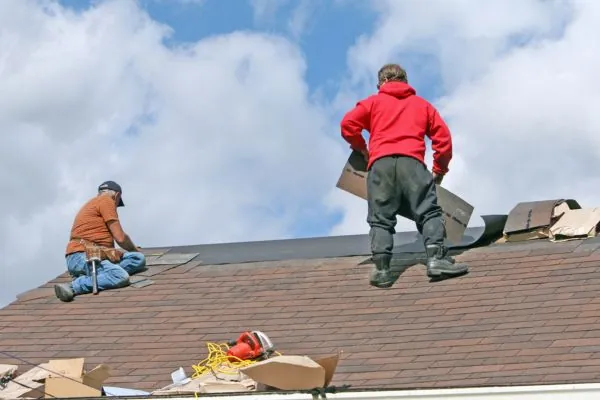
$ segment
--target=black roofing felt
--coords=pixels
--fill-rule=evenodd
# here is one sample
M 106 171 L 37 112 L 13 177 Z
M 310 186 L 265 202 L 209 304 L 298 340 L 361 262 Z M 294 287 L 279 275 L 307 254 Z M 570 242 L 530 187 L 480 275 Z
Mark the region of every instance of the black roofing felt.
M 369 236 L 364 234 L 324 237 L 277 240 L 180 246 L 171 247 L 166 254 L 173 253 L 185 254 L 198 253 L 197 259 L 204 264 L 216 265 L 221 264 L 234 264 L 250 262 L 279 261 L 297 259 L 314 259 L 371 255 Z M 508 215 L 487 215 L 482 217 L 485 226 L 467 228 L 461 242 L 457 244 L 448 243 L 449 249 L 465 249 L 485 245 L 502 236 L 502 232 Z M 395 242 L 394 253 L 420 253 L 425 251 L 421 235 L 417 232 L 398 232 L 394 238 Z M 148 248 L 144 249 L 151 252 L 153 248 Z

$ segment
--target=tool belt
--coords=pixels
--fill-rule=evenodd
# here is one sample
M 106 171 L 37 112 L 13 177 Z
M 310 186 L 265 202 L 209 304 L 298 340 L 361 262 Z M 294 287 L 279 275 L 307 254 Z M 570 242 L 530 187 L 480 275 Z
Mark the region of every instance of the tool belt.
M 101 260 L 108 260 L 112 263 L 119 263 L 122 259 L 124 252 L 119 249 L 101 246 L 91 241 L 84 239 L 75 237 L 70 239 L 71 241 L 79 243 L 84 246 L 86 256 L 88 260 L 94 257 L 98 258 Z

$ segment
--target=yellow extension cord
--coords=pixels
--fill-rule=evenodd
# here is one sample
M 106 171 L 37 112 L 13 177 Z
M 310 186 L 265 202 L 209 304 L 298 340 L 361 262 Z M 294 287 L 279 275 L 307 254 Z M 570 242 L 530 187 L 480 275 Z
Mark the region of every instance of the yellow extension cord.
M 236 357 L 231 357 L 227 356 L 227 351 L 229 350 L 229 346 L 224 343 L 217 343 L 207 342 L 206 344 L 208 352 L 207 357 L 196 365 L 192 365 L 194 372 L 191 379 L 196 379 L 207 373 L 217 373 L 234 375 L 238 373 L 238 369 L 248 366 L 257 362 L 256 360 L 242 360 Z M 276 351 L 275 354 L 282 355 Z

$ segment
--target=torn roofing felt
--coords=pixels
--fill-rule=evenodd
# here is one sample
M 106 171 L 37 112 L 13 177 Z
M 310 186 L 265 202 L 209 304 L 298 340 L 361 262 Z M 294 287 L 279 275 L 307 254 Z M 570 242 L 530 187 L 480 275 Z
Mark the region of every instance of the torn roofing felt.
M 362 256 L 371 256 L 369 235 L 355 235 L 279 240 L 181 246 L 172 247 L 163 257 L 171 253 L 185 254 L 198 253 L 197 260 L 204 264 L 214 265 L 223 264 L 234 264 L 250 262 L 279 261 L 297 259 L 311 259 Z M 464 249 L 486 245 L 502 236 L 507 215 L 486 215 L 481 217 L 484 222 L 484 226 L 467 228 L 460 243 L 447 245 L 451 249 Z M 417 231 L 411 232 L 399 232 L 394 237 L 395 242 L 394 253 L 421 253 L 425 251 L 421 235 Z M 145 252 L 152 252 L 153 248 L 146 248 Z

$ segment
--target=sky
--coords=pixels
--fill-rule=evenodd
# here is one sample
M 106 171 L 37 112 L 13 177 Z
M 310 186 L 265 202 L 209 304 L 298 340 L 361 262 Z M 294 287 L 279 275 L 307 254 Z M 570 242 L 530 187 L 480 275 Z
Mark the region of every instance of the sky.
M 372 0 L 60 0 L 2 0 L 0 4 L 0 182 L 4 194 L 0 200 L 0 307 L 9 303 L 19 293 L 38 286 L 65 271 L 64 253 L 74 215 L 104 179 L 120 182 L 126 207 L 118 210 L 124 229 L 138 245 L 145 247 L 367 233 L 366 202 L 334 187 L 350 150 L 340 135 L 339 120 L 358 100 L 375 92 L 376 72 L 385 62 L 398 62 L 408 70 L 409 83 L 438 109 L 453 133 L 454 157 L 443 185 L 476 207 L 470 226 L 481 225 L 480 215 L 507 213 L 517 202 L 572 197 L 585 207 L 599 206 L 600 116 L 600 53 L 592 51 L 599 33 L 600 2 L 556 0 Z M 414 230 L 413 222 L 400 218 L 397 230 Z

